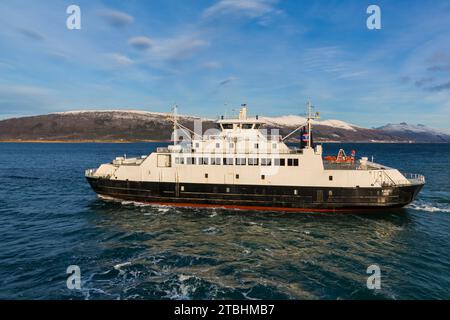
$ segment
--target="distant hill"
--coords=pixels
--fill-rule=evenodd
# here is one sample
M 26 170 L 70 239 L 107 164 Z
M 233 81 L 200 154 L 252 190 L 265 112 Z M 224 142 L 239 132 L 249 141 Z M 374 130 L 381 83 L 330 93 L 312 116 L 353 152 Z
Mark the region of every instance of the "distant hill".
M 388 124 L 384 126 L 377 128 L 378 130 L 395 135 L 403 139 L 409 139 L 413 140 L 417 142 L 442 142 L 446 143 L 450 142 L 450 131 L 435 129 L 426 126 L 421 124 L 414 125 L 408 124 L 403 122 L 399 124 Z
M 143 111 L 123 110 L 87 110 L 85 111 L 74 111 L 8 119 L 0 121 L 0 141 L 66 141 L 70 142 L 87 141 L 123 141 L 127 142 L 140 141 L 170 141 L 173 125 L 169 114 Z M 314 135 L 315 141 L 343 142 L 450 142 L 450 134 L 420 125 L 412 126 L 404 124 L 394 125 L 390 124 L 386 126 L 374 129 L 363 128 L 352 124 L 337 120 L 324 120 L 314 122 Z M 267 122 L 266 128 L 279 128 L 282 135 L 286 135 L 294 129 L 304 123 L 306 119 L 300 116 L 288 115 L 279 117 L 259 117 Z M 197 116 L 181 115 L 179 119 L 180 123 L 187 127 L 192 129 L 195 120 L 201 120 Z M 202 119 L 202 126 L 204 130 L 215 127 L 214 119 Z M 292 136 L 292 140 L 298 139 L 298 134 Z

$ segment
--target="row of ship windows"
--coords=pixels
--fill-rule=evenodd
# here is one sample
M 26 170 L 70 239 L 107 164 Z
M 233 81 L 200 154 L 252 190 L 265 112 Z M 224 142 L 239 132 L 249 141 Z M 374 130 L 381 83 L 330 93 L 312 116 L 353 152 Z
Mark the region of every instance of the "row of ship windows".
M 275 149 L 277 148 L 277 143 L 272 143 L 272 148 Z M 255 149 L 259 149 L 259 144 L 257 143 L 255 143 L 254 146 Z M 229 143 L 229 148 L 234 148 L 234 143 Z M 220 143 L 216 143 L 216 148 L 221 148 L 221 144 Z M 195 147 L 198 148 L 200 147 L 200 144 L 199 143 L 195 143 Z
M 200 157 L 202 158 L 188 157 L 187 158 L 181 157 L 175 157 L 175 164 L 202 165 L 209 165 L 207 164 L 216 165 L 234 165 L 232 164 L 239 165 L 259 166 L 257 165 L 266 166 L 272 166 L 270 165 L 279 166 L 299 166 L 299 160 L 290 158 L 291 159 L 286 159 L 282 158 L 278 159 L 264 158 L 259 159 L 259 158 L 210 158 Z

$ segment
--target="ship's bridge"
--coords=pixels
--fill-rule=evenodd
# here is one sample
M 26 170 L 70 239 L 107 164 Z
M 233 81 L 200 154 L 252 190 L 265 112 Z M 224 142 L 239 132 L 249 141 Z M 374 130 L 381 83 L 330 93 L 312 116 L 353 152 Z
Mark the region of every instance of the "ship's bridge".
M 216 122 L 221 130 L 229 132 L 237 131 L 242 132 L 241 130 L 258 130 L 266 123 L 263 121 L 258 119 L 258 115 L 254 118 L 247 118 L 247 107 L 244 105 L 242 109 L 240 110 L 238 118 L 226 119 L 222 116 L 221 119 Z
M 240 110 L 238 118 L 228 119 L 222 116 L 216 123 L 221 131 L 210 134 L 206 133 L 202 136 L 194 136 L 191 143 L 192 151 L 198 153 L 212 152 L 235 153 L 288 153 L 291 151 L 284 142 L 278 132 L 273 130 L 266 131 L 261 127 L 266 123 L 262 120 L 258 119 L 258 116 L 251 118 L 247 116 L 247 109 L 244 105 Z

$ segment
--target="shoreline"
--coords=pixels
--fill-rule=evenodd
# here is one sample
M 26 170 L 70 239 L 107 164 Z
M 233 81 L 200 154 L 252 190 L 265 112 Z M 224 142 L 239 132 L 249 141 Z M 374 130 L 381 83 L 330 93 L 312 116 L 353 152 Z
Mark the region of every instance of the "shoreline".
M 93 139 L 79 140 L 18 140 L 12 139 L 10 140 L 0 140 L 0 143 L 62 143 L 66 144 L 89 143 L 124 143 L 122 144 L 131 143 L 148 143 L 146 142 L 155 143 L 169 143 L 172 141 L 168 140 L 97 140 Z
M 168 140 L 153 140 L 149 139 L 143 140 L 99 140 L 95 139 L 71 140 L 36 140 L 28 139 L 24 140 L 18 139 L 10 139 L 6 140 L 0 140 L 0 143 L 54 143 L 67 144 L 90 143 L 120 143 L 124 144 L 133 143 L 171 143 L 174 141 Z M 427 143 L 432 144 L 448 144 L 448 142 L 427 142 L 405 141 L 317 141 L 317 143 L 325 144 L 332 144 L 353 143 L 358 144 L 362 143 L 373 144 L 423 144 Z

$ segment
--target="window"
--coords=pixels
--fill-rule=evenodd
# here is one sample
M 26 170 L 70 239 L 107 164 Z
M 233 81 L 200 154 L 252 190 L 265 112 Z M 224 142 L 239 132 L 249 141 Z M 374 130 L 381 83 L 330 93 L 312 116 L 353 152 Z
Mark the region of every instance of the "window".
M 208 173 L 205 173 L 205 178 L 208 178 Z
M 245 165 L 246 163 L 246 158 L 236 158 L 235 160 L 235 164 L 238 165 Z
M 298 159 L 288 159 L 288 166 L 298 166 L 299 164 Z
M 227 194 L 228 193 L 230 192 L 230 188 L 228 186 L 226 189 Z
M 233 148 L 234 147 L 234 143 L 229 143 L 229 148 Z
M 259 159 L 257 158 L 249 158 L 248 161 L 248 165 L 255 166 L 257 166 L 259 163 Z
M 332 190 L 329 190 L 328 192 L 328 196 L 331 197 L 333 196 L 333 194 Z
M 178 164 L 184 164 L 184 158 L 180 157 L 182 158 L 179 157 L 176 157 L 175 159 L 175 163 Z
M 187 159 L 186 157 L 186 163 L 189 165 L 195 165 L 196 163 L 196 158 L 192 157 L 188 157 Z
M 220 148 L 220 143 L 216 143 L 216 148 Z
M 298 190 L 296 189 L 294 189 L 294 195 L 298 195 Z
M 333 181 L 333 176 L 329 176 L 329 181 Z
M 195 147 L 198 148 L 199 148 L 199 143 L 197 143 L 199 142 L 195 143 Z
M 275 149 L 277 148 L 277 143 L 272 143 L 272 148 Z
M 208 165 L 208 158 L 199 158 L 200 163 L 198 164 L 207 165 Z
M 223 165 L 233 165 L 233 158 L 223 158 Z
M 254 124 L 242 124 L 242 129 L 251 129 L 253 125 Z
M 261 161 L 261 165 L 264 166 L 271 166 L 272 160 L 273 159 L 267 158 L 262 158 Z
M 233 125 L 231 124 L 222 124 L 223 129 L 233 129 Z
M 261 179 L 264 180 L 265 180 L 265 175 L 261 175 Z
M 186 190 L 185 189 L 184 186 L 181 186 L 180 189 L 182 191 Z
M 259 144 L 257 143 L 255 143 L 254 146 L 255 149 L 258 149 L 259 148 Z
M 220 165 L 221 163 L 221 162 L 220 158 L 211 158 L 211 165 Z
M 239 174 L 236 174 L 236 179 L 239 179 Z
M 285 166 L 285 159 L 274 159 L 274 165 L 277 166 Z

